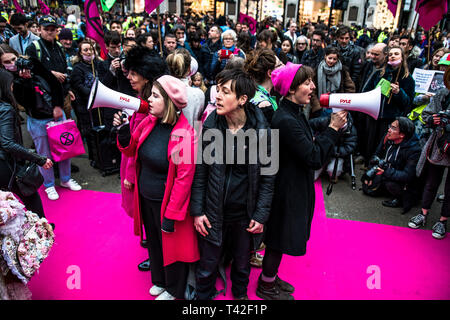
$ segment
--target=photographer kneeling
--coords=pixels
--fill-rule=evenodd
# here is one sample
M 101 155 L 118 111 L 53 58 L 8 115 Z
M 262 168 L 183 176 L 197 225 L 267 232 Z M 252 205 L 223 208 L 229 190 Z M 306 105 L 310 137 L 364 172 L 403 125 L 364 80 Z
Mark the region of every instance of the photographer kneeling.
M 415 132 L 414 124 L 411 120 L 405 117 L 399 117 L 392 122 L 383 140 L 378 147 L 374 156 L 370 163 L 375 165 L 363 175 L 361 179 L 364 194 L 371 196 L 378 196 L 386 192 L 394 198 L 389 201 L 382 201 L 383 206 L 396 208 L 403 207 L 403 214 L 409 211 L 413 205 L 413 202 L 417 197 L 412 186 L 415 181 L 415 173 L 416 167 L 421 151 Z

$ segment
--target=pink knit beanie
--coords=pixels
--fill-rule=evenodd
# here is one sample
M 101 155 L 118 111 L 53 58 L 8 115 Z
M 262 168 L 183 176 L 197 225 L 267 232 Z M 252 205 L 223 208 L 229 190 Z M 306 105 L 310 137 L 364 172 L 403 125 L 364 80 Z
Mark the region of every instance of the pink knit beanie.
M 297 72 L 302 65 L 300 64 L 294 64 L 289 61 L 286 65 L 277 69 L 272 72 L 271 79 L 275 89 L 278 92 L 283 96 L 285 96 L 288 94 L 290 87 Z
M 156 80 L 162 87 L 178 109 L 181 109 L 187 106 L 187 88 L 185 84 L 180 80 L 172 76 L 164 75 Z

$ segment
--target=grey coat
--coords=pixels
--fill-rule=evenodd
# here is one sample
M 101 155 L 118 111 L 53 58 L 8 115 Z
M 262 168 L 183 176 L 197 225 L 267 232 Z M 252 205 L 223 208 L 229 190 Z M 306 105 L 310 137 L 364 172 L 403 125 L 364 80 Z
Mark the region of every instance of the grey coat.
M 9 41 L 9 46 L 15 50 L 21 55 L 25 55 L 25 52 L 27 47 L 23 47 L 21 44 L 20 36 L 21 35 L 17 34 L 16 35 L 10 38 Z M 30 35 L 30 39 L 28 43 L 29 46 L 33 41 L 38 40 L 39 40 L 39 37 L 35 35 L 31 32 L 29 30 Z

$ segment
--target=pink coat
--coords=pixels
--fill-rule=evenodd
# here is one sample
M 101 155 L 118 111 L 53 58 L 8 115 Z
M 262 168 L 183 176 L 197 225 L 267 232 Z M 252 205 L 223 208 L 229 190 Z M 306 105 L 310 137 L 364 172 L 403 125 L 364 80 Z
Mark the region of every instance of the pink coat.
M 175 126 L 172 131 L 168 147 L 168 153 L 169 167 L 164 196 L 161 208 L 161 221 L 164 216 L 169 219 L 175 220 L 175 232 L 171 233 L 162 232 L 162 243 L 164 267 L 178 261 L 185 262 L 194 262 L 199 260 L 199 253 L 196 232 L 194 228 L 193 219 L 189 214 L 189 207 L 191 192 L 191 186 L 193 181 L 195 170 L 195 163 L 197 148 L 197 140 L 192 127 L 188 122 L 182 112 Z M 151 115 L 143 119 L 132 134 L 129 146 L 122 148 L 118 142 L 119 149 L 124 154 L 132 159 L 131 165 L 135 167 L 136 177 L 139 177 L 139 172 L 140 168 L 137 160 L 138 150 L 155 126 L 157 118 Z M 137 180 L 133 189 L 134 193 L 134 231 L 138 236 L 141 231 L 141 226 L 142 222 L 139 205 L 139 194 Z M 186 149 L 191 152 L 189 161 L 177 161 L 172 157 L 179 154 L 181 157 Z M 189 145 L 189 150 L 183 147 Z
M 134 185 L 136 184 L 136 169 L 134 165 L 135 163 L 133 158 L 128 157 L 124 154 L 122 154 L 121 161 L 120 175 L 121 179 L 122 202 L 121 204 L 126 213 L 132 218 L 134 214 L 133 195 L 133 190 L 129 190 L 125 188 L 123 183 L 124 179 L 125 179 Z M 132 116 L 130 120 L 130 132 L 133 133 L 135 129 L 139 124 L 148 114 L 139 113 L 135 112 Z

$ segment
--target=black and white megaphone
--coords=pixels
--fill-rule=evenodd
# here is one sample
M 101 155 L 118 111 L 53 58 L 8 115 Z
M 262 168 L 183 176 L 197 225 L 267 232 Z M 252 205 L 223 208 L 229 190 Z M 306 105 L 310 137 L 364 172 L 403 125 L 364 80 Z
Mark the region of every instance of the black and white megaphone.
M 376 120 L 379 116 L 381 101 L 381 88 L 379 87 L 371 91 L 363 93 L 344 93 L 322 94 L 320 97 L 320 103 L 321 107 L 326 108 L 341 109 L 349 111 L 355 111 L 362 112 L 370 116 Z
M 134 112 L 143 113 L 148 113 L 148 105 L 147 101 L 128 95 L 116 91 L 109 88 L 104 85 L 97 79 L 96 79 L 91 89 L 87 107 L 89 111 L 91 108 L 107 107 L 121 110 L 130 115 Z

